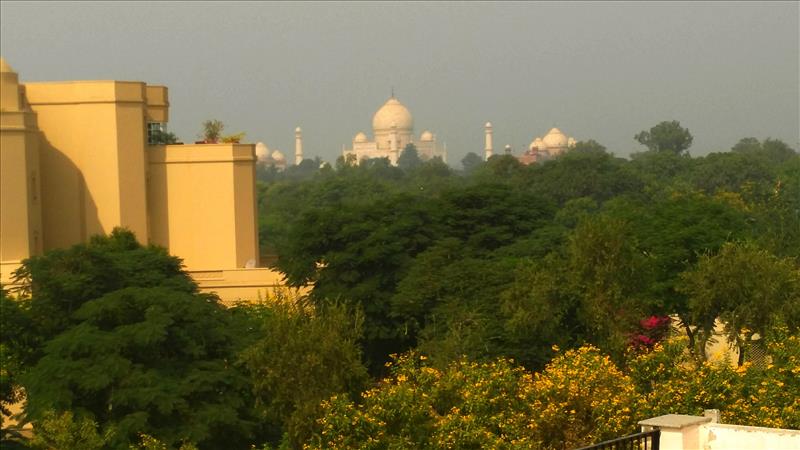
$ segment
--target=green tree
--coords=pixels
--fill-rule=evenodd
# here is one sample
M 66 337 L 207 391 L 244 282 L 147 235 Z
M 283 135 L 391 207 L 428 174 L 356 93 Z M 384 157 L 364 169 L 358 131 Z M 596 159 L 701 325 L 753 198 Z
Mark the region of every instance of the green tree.
M 757 156 L 773 164 L 779 164 L 784 162 L 797 156 L 797 151 L 793 149 L 781 140 L 771 139 L 766 139 L 762 144 L 758 139 L 751 137 L 740 139 L 740 141 L 730 150 L 734 153 L 739 153 L 753 155 Z
M 760 142 L 757 138 L 751 137 L 741 138 L 740 141 L 731 148 L 731 151 L 735 153 L 756 153 L 760 152 L 762 148 Z
M 756 154 L 725 152 L 723 153 L 712 153 L 701 158 L 696 159 L 691 170 L 687 173 L 687 177 L 693 186 L 704 191 L 709 194 L 713 194 L 718 191 L 737 192 L 754 188 L 759 191 L 753 194 L 764 196 L 771 188 L 772 183 L 775 178 L 775 173 L 767 161 Z
M 405 193 L 394 193 L 370 201 L 351 204 L 332 203 L 303 211 L 293 223 L 277 264 L 286 274 L 290 283 L 298 285 L 314 282 L 311 298 L 318 304 L 327 300 L 340 299 L 362 306 L 365 316 L 365 352 L 373 370 L 380 370 L 388 354 L 406 350 L 408 346 L 407 338 L 397 326 L 396 320 L 390 317 L 389 301 L 395 290 L 397 281 L 403 276 L 414 256 L 429 246 L 438 235 L 439 212 L 432 208 L 429 202 L 418 196 Z
M 197 291 L 196 285 L 182 269 L 181 259 L 169 255 L 164 248 L 152 246 L 145 247 L 138 243 L 132 232 L 116 227 L 109 236 L 93 236 L 87 244 L 79 244 L 67 249 L 55 249 L 42 256 L 36 256 L 24 261 L 21 267 L 15 274 L 15 283 L 21 286 L 20 296 L 30 302 L 30 317 L 36 334 L 42 339 L 47 340 L 74 324 L 70 316 L 85 302 L 125 287 L 163 287 L 192 294 Z
M 664 121 L 654 126 L 648 131 L 642 131 L 633 138 L 651 151 L 670 152 L 677 154 L 682 154 L 692 145 L 693 137 L 688 129 L 681 127 L 679 121 Z
M 314 160 L 310 159 L 304 159 L 298 164 L 288 167 L 285 173 L 287 178 L 297 180 L 308 179 L 314 176 L 319 170 L 320 164 Z
M 28 311 L 28 302 L 12 298 L 4 289 L 0 288 L 0 412 L 2 416 L 0 424 L 0 446 L 11 445 L 11 440 L 17 440 L 20 436 L 16 429 L 9 427 L 4 419 L 11 415 L 10 406 L 24 399 L 21 381 L 26 369 L 33 359 L 41 343 L 33 328 Z
M 504 154 L 496 154 L 492 156 L 473 173 L 475 178 L 484 182 L 496 182 L 499 180 L 504 180 L 508 182 L 520 180 L 522 174 L 526 172 L 526 167 L 520 163 L 518 159 L 512 155 Z
M 718 318 L 723 322 L 727 339 L 739 347 L 739 365 L 743 364 L 746 351 L 746 346 L 755 332 L 763 336 L 778 325 L 787 324 L 791 332 L 800 329 L 800 271 L 794 258 L 779 258 L 748 243 L 728 243 L 724 244 L 717 255 L 703 255 L 694 268 L 681 274 L 682 284 L 677 288 L 688 296 L 691 313 L 695 322 L 702 328 L 703 345 L 713 332 L 715 323 Z
M 729 240 L 747 238 L 750 234 L 748 228 L 748 216 L 745 211 L 721 199 L 701 194 L 682 194 L 675 192 L 665 198 L 658 197 L 652 200 L 615 199 L 604 204 L 604 213 L 624 221 L 628 224 L 640 250 L 649 262 L 648 266 L 652 271 L 652 278 L 646 287 L 647 295 L 657 303 L 662 314 L 678 314 L 681 325 L 689 337 L 691 349 L 695 350 L 694 331 L 695 323 L 689 313 L 688 299 L 685 294 L 677 290 L 681 273 L 691 268 L 703 253 L 716 252 Z
M 259 330 L 259 338 L 242 352 L 241 359 L 251 378 L 252 387 L 261 417 L 260 422 L 272 425 L 272 435 L 267 438 L 277 444 L 285 431 L 287 442 L 294 448 L 300 448 L 311 435 L 315 427 L 315 419 L 321 414 L 320 403 L 335 394 L 358 395 L 367 380 L 367 372 L 361 362 L 358 341 L 361 337 L 363 317 L 339 304 L 331 304 L 315 310 L 294 299 L 278 296 L 260 305 L 240 307 L 253 314 Z
M 27 397 L 26 417 L 37 425 L 48 411 L 70 411 L 97 422 L 104 433 L 114 427 L 114 447 L 125 446 L 142 430 L 172 444 L 185 439 L 213 446 L 216 439 L 227 433 L 247 439 L 249 431 L 246 379 L 231 367 L 230 360 L 241 343 L 241 329 L 214 296 L 197 294 L 197 287 L 181 268 L 181 260 L 171 256 L 162 248 L 141 246 L 131 232 L 116 228 L 110 236 L 95 236 L 88 243 L 53 251 L 24 261 L 16 275 L 23 288 L 21 301 L 37 342 L 21 378 Z M 237 443 L 226 438 L 225 443 Z
M 47 411 L 39 423 L 29 443 L 30 448 L 43 450 L 60 449 L 89 450 L 100 450 L 108 448 L 115 431 L 111 429 L 99 433 L 97 423 L 85 417 L 76 417 L 70 410 L 57 414 L 52 411 Z
M 764 158 L 774 164 L 781 164 L 793 159 L 797 159 L 799 152 L 780 140 L 767 138 L 762 144 L 762 153 Z
M 591 148 L 586 144 L 582 144 L 583 150 L 566 152 L 555 159 L 541 164 L 531 165 L 521 184 L 528 187 L 538 193 L 543 197 L 553 199 L 560 206 L 573 198 L 588 197 L 600 202 L 623 194 L 640 195 L 643 189 L 644 182 L 630 167 L 626 160 L 614 157 L 598 148 Z
M 590 139 L 586 141 L 578 141 L 570 151 L 579 153 L 584 152 L 590 152 L 606 153 L 607 151 L 606 147 L 602 145 L 593 139 Z
M 405 171 L 411 171 L 415 169 L 420 166 L 423 162 L 419 155 L 419 152 L 414 144 L 408 143 L 401 152 L 398 158 L 397 162 L 397 166 L 401 169 Z
M 510 353 L 503 345 L 502 316 L 497 312 L 496 292 L 512 280 L 516 260 L 512 258 L 499 258 L 488 255 L 478 257 L 456 238 L 446 238 L 416 257 L 407 274 L 398 284 L 397 293 L 392 299 L 392 314 L 402 318 L 404 331 L 417 340 L 417 347 L 426 353 L 440 367 L 465 355 L 474 360 L 480 360 Z
M 461 161 L 462 166 L 465 174 L 469 174 L 473 172 L 477 168 L 483 164 L 483 159 L 477 154 L 473 152 L 469 152 Z
M 682 183 L 686 173 L 690 171 L 696 162 L 686 153 L 678 154 L 669 152 L 649 151 L 631 154 L 631 168 L 645 183 L 645 190 L 652 195 L 666 194 L 679 187 L 675 186 Z
M 186 440 L 200 444 L 204 448 L 245 447 L 253 425 L 247 418 L 249 405 L 246 378 L 231 367 L 232 357 L 239 344 L 230 313 L 213 297 L 162 288 L 123 288 L 84 303 L 72 316 L 77 323 L 48 342 L 43 356 L 23 378 L 28 400 L 26 412 L 36 423 L 49 410 L 63 411 L 70 410 L 88 414 L 105 431 L 115 429 L 114 447 L 127 446 L 143 431 L 171 445 Z

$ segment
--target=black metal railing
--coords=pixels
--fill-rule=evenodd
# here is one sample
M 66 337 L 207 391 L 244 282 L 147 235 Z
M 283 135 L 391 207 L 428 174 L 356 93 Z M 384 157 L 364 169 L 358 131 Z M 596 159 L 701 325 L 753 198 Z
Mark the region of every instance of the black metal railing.
M 659 450 L 660 434 L 660 430 L 656 429 L 651 431 L 643 432 L 622 437 L 602 442 L 575 450 Z

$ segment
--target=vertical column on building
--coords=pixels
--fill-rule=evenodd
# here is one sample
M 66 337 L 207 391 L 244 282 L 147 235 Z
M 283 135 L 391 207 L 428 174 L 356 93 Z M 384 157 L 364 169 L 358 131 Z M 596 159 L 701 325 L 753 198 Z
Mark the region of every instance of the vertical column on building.
M 488 160 L 493 154 L 493 144 L 492 140 L 493 136 L 492 124 L 488 121 L 485 125 L 485 160 Z
M 28 108 L 19 85 L 18 76 L 6 62 L 0 57 L 0 230 L 0 283 L 5 284 L 11 282 L 11 274 L 19 267 L 21 260 L 42 253 L 42 237 L 41 208 L 39 140 L 35 114 Z
M 298 126 L 295 130 L 295 164 L 298 165 L 303 161 L 303 154 L 302 133 L 302 129 Z

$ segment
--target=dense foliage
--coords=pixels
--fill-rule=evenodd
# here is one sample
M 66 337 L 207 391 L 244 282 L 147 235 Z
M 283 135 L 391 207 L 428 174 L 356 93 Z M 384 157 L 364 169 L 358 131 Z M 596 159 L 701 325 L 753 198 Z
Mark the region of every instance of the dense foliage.
M 485 161 L 471 153 L 457 172 L 438 159 L 423 161 L 412 146 L 405 149 L 398 167 L 383 159 L 356 161 L 340 158 L 333 167 L 310 159 L 283 172 L 258 166 L 259 227 L 263 258 L 285 273 L 290 286 L 309 286 L 307 298 L 285 292 L 269 293 L 263 302 L 223 308 L 215 296 L 200 293 L 177 259 L 159 248 L 142 246 L 125 229 L 25 261 L 17 276 L 17 289 L 1 293 L 0 407 L 27 398 L 23 419 L 36 426 L 36 438 L 24 444 L 34 448 L 345 448 L 570 448 L 635 431 L 636 421 L 666 413 L 698 414 L 707 408 L 721 409 L 724 422 L 777 427 L 800 428 L 800 155 L 781 141 L 744 138 L 729 152 L 690 157 L 691 134 L 676 122 L 664 122 L 636 136 L 649 150 L 626 159 L 616 157 L 595 141 L 586 141 L 548 162 L 526 166 L 507 154 Z M 725 339 L 733 350 L 725 359 L 706 351 L 715 339 Z M 4 430 L 3 445 L 22 441 Z

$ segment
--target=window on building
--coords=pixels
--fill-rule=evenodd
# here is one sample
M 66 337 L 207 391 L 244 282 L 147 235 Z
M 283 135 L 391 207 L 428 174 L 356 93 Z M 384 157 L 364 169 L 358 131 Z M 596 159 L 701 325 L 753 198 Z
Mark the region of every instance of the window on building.
M 148 144 L 153 145 L 162 143 L 162 137 L 167 131 L 166 127 L 166 123 L 154 122 L 149 122 L 147 125 L 147 134 Z

